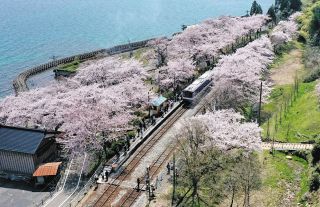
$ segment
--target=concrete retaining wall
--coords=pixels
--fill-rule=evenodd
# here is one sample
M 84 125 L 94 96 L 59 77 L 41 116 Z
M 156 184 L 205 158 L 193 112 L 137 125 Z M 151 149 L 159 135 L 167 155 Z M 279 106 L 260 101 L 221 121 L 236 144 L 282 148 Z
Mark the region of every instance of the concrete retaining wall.
M 145 47 L 149 41 L 153 39 L 147 39 L 149 40 L 145 40 L 137 42 L 115 46 L 107 49 L 103 49 L 90 52 L 59 59 L 31 68 L 19 74 L 17 78 L 13 81 L 13 85 L 16 95 L 20 92 L 26 91 L 30 90 L 29 89 L 26 83 L 26 82 L 29 77 L 37 74 L 52 68 L 56 67 L 61 64 L 64 64 L 69 63 L 73 61 L 77 58 L 82 61 L 97 57 L 99 55 L 113 55 L 122 53 L 135 50 L 141 48 Z

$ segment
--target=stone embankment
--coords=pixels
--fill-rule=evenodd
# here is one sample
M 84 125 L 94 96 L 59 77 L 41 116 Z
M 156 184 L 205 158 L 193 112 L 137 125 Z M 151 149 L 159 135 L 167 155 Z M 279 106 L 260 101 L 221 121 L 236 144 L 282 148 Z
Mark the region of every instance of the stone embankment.
M 90 52 L 72 56 L 55 60 L 49 62 L 29 69 L 19 74 L 17 78 L 13 81 L 13 85 L 16 95 L 21 92 L 30 90 L 29 89 L 27 85 L 26 82 L 29 77 L 58 66 L 58 65 L 72 62 L 77 59 L 81 61 L 84 61 L 93 58 L 101 56 L 99 55 L 108 56 L 118 54 L 135 50 L 141 48 L 146 47 L 147 43 L 153 39 L 147 39 L 149 40 L 145 40 L 131 43 L 127 44 L 119 45 L 106 49 L 103 49 Z

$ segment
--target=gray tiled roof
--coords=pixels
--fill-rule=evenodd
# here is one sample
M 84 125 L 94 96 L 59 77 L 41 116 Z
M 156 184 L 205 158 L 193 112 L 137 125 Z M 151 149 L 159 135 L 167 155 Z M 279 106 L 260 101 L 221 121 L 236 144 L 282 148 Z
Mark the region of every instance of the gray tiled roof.
M 20 128 L 3 126 L 0 125 L 0 150 L 2 150 L 18 152 L 32 154 L 34 155 L 42 141 L 45 137 L 45 131 L 41 130 L 37 130 Z

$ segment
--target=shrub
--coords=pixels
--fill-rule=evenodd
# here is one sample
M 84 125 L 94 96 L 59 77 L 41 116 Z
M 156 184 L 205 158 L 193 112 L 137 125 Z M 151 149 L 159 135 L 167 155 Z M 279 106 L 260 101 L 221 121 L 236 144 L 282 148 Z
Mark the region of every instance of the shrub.
M 304 78 L 303 82 L 306 83 L 312 82 L 318 79 L 319 77 L 320 79 L 320 68 L 317 68 L 317 69 L 313 71 Z
M 312 161 L 313 165 L 317 164 L 319 162 L 320 158 L 320 144 L 318 141 L 314 146 L 311 152 L 312 157 Z
M 133 131 L 129 131 L 127 134 L 128 137 L 130 138 L 134 138 L 136 135 L 137 134 Z
M 139 117 L 144 117 L 145 115 L 146 114 L 142 111 L 138 110 L 134 112 L 134 116 L 135 115 Z
M 174 92 L 172 91 L 167 91 L 163 93 L 163 96 L 169 99 L 173 99 L 174 97 Z
M 114 141 L 111 145 L 111 149 L 113 152 L 117 152 L 121 151 L 124 147 L 126 143 L 126 141 L 122 139 L 118 139 L 120 140 Z
M 308 161 L 308 153 L 307 152 L 303 150 L 298 150 L 300 151 L 294 151 L 293 150 L 292 155 L 294 155 L 307 161 Z
M 134 126 L 139 126 L 139 125 L 141 122 L 139 118 L 135 118 L 137 119 L 134 119 L 129 123 Z
M 303 61 L 305 65 L 306 68 L 311 69 L 315 69 L 319 67 L 320 65 L 320 48 L 316 47 L 312 47 L 311 45 L 307 45 L 307 46 L 303 54 Z
M 309 190 L 312 191 L 317 191 L 319 189 L 320 185 L 320 181 L 319 179 L 320 177 L 318 172 L 313 172 L 311 177 L 310 180 Z

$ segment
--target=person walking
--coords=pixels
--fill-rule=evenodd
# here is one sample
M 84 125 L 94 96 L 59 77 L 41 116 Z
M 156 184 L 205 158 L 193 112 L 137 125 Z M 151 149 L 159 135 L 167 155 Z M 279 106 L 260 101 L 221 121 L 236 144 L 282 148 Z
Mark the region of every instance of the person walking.
M 139 138 L 140 135 L 140 128 L 137 128 L 137 132 Z
M 105 172 L 105 182 L 109 181 L 108 180 L 108 178 L 109 174 L 107 170 Z
M 140 187 L 140 178 L 137 178 L 137 191 L 139 191 Z
M 159 185 L 159 177 L 157 175 L 155 183 L 155 189 L 158 189 Z
M 145 119 L 143 119 L 142 122 L 144 130 L 146 130 L 146 126 Z
M 167 167 L 167 173 L 169 176 L 170 172 L 170 163 L 168 163 L 166 167 Z

